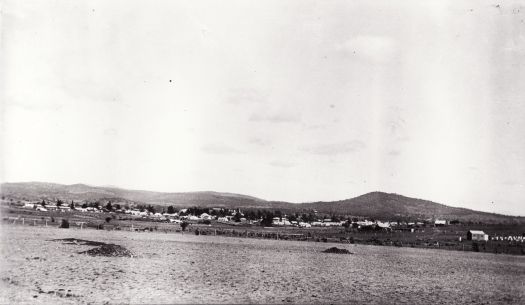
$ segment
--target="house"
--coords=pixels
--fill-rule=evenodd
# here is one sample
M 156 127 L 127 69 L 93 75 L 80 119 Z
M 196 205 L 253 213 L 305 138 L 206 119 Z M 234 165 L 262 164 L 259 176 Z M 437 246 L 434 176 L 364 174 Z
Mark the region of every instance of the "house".
M 25 203 L 23 207 L 24 208 L 33 209 L 35 206 L 35 204 L 31 203 Z
M 383 222 L 377 221 L 377 226 L 381 228 L 388 229 L 386 228 L 390 228 L 390 223 L 386 222 Z
M 489 236 L 482 231 L 478 230 L 469 230 L 467 233 L 467 240 L 478 241 L 488 241 L 489 237 Z
M 435 219 L 434 224 L 436 227 L 439 226 L 443 226 L 447 225 L 447 221 L 445 220 L 436 220 Z
M 206 220 L 211 220 L 212 217 L 210 217 L 212 216 L 206 213 L 202 213 L 200 216 L 201 219 Z
M 230 220 L 226 217 L 219 217 L 218 220 L 220 222 L 227 222 Z
M 366 227 L 371 226 L 375 224 L 374 222 L 367 220 L 363 220 L 365 221 L 358 221 L 356 222 L 359 228 L 360 227 Z
M 342 226 L 342 223 L 340 222 L 335 222 L 331 221 L 327 222 L 326 221 L 322 223 L 322 226 L 327 226 L 325 227 L 334 226 Z
M 285 218 L 274 217 L 272 220 L 272 224 L 278 226 L 290 226 L 291 224 L 289 220 Z

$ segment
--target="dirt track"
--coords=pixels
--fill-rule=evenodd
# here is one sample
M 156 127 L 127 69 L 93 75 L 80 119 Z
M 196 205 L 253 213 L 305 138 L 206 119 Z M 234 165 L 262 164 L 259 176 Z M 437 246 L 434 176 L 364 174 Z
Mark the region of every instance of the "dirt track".
M 157 233 L 139 233 L 110 231 L 2 226 L 0 300 L 1 304 L 34 303 L 56 304 L 101 303 L 356 303 L 399 303 L 403 304 L 426 303 L 455 304 L 462 303 L 493 304 L 520 304 L 525 300 L 525 257 L 477 253 L 354 245 L 263 240 Z M 116 257 L 94 256 L 79 253 L 96 247 L 91 244 L 59 242 L 52 239 L 73 238 L 123 246 L 133 253 L 134 257 Z M 340 255 L 321 252 L 333 246 L 349 249 L 354 255 Z

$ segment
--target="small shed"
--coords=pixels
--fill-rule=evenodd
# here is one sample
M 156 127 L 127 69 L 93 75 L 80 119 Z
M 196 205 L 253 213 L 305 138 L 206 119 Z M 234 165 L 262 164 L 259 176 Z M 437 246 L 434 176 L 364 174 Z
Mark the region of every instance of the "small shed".
M 467 233 L 467 240 L 478 241 L 488 241 L 488 235 L 486 234 L 482 231 L 478 230 L 469 230 Z

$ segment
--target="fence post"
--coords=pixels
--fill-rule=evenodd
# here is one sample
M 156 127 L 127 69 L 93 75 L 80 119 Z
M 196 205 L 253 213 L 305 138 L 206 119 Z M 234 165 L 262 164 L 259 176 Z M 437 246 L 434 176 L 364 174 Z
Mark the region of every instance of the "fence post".
M 22 225 L 26 224 L 25 223 L 25 218 L 22 218 Z

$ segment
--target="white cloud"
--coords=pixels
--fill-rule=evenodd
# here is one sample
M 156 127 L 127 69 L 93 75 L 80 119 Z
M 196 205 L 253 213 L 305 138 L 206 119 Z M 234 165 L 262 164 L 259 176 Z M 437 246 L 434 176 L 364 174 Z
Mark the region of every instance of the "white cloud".
M 335 45 L 335 50 L 349 55 L 353 55 L 373 61 L 378 62 L 384 62 L 390 59 L 396 50 L 396 45 L 393 39 L 385 36 L 376 36 L 362 35 L 354 38 L 351 38 Z
M 298 122 L 300 121 L 300 117 L 298 113 L 291 113 L 277 112 L 269 113 L 259 112 L 255 112 L 250 116 L 249 120 L 253 122 L 259 122 L 282 123 L 293 123 Z
M 242 104 L 256 104 L 265 103 L 267 99 L 267 94 L 265 94 L 260 91 L 253 88 L 236 88 L 230 90 L 226 102 L 237 105 Z
M 201 147 L 202 151 L 212 154 L 240 154 L 244 152 L 234 147 L 227 145 L 223 143 L 210 143 Z
M 357 140 L 343 142 L 339 143 L 323 144 L 315 144 L 303 147 L 302 150 L 309 153 L 320 155 L 334 155 L 352 153 L 359 151 L 365 148 L 365 143 L 361 141 Z
M 285 161 L 275 160 L 269 163 L 271 166 L 285 168 L 289 168 L 295 166 L 295 163 Z

